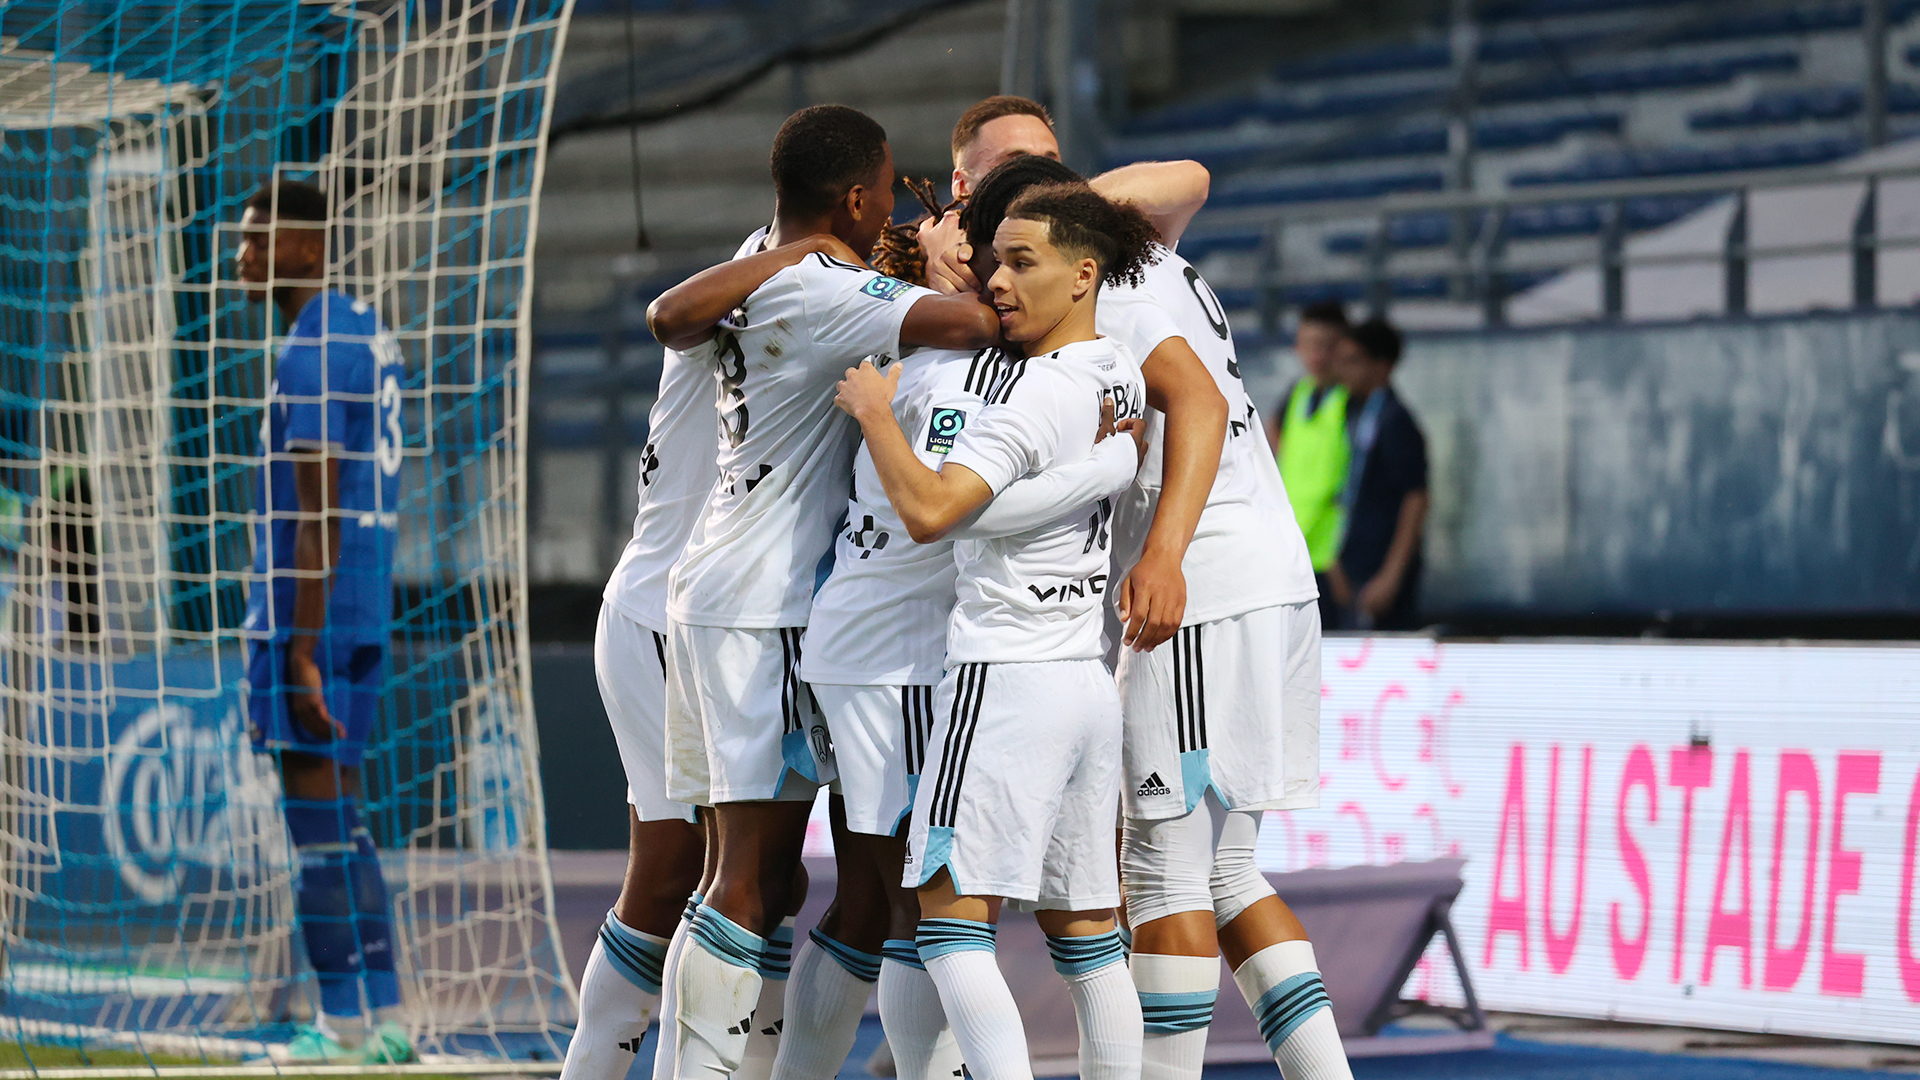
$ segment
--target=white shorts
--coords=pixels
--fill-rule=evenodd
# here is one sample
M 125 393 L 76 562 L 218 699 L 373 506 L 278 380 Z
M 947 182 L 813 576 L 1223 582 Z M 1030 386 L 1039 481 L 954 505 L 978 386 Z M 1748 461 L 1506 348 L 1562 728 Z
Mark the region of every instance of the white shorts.
M 628 799 L 640 821 L 695 820 L 693 806 L 666 797 L 665 732 L 667 666 L 665 637 L 603 603 L 597 623 L 594 650 L 596 680 L 628 781 Z
M 960 895 L 996 896 L 1058 910 L 1081 911 L 1118 906 L 1118 877 L 1114 854 L 1121 734 L 1117 691 L 1102 660 L 1078 660 L 1007 664 L 965 664 L 947 672 L 936 695 L 929 775 L 918 786 L 902 883 L 916 888 L 947 868 Z
M 752 801 L 812 801 L 820 787 L 834 779 L 832 741 L 811 690 L 800 678 L 801 628 L 750 629 L 697 626 L 670 620 L 668 639 L 667 795 L 674 799 L 704 805 Z
M 1125 719 L 1124 813 L 1129 819 L 1156 820 L 1186 815 L 1211 788 L 1225 808 L 1236 810 L 1307 808 L 1318 805 L 1321 626 L 1316 601 L 1258 609 L 1236 617 L 1183 627 L 1174 638 L 1150 652 L 1122 651 L 1117 672 Z
M 836 787 L 844 802 L 847 828 L 856 833 L 898 837 L 912 806 L 933 728 L 935 687 L 930 685 L 864 686 L 811 683 L 831 734 L 838 779 Z

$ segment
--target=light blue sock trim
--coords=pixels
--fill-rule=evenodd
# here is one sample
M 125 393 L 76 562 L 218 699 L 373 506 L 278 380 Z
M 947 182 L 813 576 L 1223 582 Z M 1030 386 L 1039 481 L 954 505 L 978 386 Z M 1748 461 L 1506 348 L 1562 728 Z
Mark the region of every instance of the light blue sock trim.
M 1047 945 L 1057 971 L 1064 976 L 1082 975 L 1116 963 L 1125 963 L 1126 953 L 1117 932 L 1111 931 L 1090 936 L 1062 937 L 1046 935 Z
M 994 952 L 996 927 L 992 924 L 958 919 L 924 918 L 919 921 L 915 944 L 923 964 L 943 955 L 964 951 L 977 951 Z
M 760 970 L 764 978 L 776 980 L 785 980 L 789 977 L 793 953 L 794 927 L 782 923 L 767 940 L 766 949 L 760 964 Z
M 889 939 L 884 943 L 882 955 L 884 960 L 895 962 L 915 969 L 926 970 L 921 959 L 915 942 L 907 939 Z
M 1255 1005 L 1253 1012 L 1263 1036 L 1271 1051 L 1276 1053 L 1293 1031 L 1322 1008 L 1330 1008 L 1330 999 L 1318 972 L 1309 971 L 1288 978 L 1266 991 Z
M 599 940 L 606 958 L 622 976 L 635 986 L 651 994 L 660 994 L 667 947 L 665 943 L 651 940 L 621 923 L 610 910 L 599 932 Z
M 690 929 L 691 937 L 709 952 L 726 963 L 757 970 L 768 945 L 765 939 L 742 928 L 713 908 L 703 905 L 695 913 Z
M 850 974 L 862 981 L 872 983 L 878 979 L 882 956 L 856 950 L 814 929 L 809 932 L 810 940 Z
M 1154 1033 L 1175 1033 L 1200 1029 L 1209 1026 L 1219 991 L 1215 990 L 1169 993 L 1139 991 L 1139 997 L 1146 1031 Z

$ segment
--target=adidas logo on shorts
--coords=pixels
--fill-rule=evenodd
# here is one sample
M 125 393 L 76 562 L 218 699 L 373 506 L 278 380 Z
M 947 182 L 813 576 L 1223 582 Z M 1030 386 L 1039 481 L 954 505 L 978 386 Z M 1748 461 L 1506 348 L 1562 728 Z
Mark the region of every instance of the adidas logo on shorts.
M 1166 795 L 1171 794 L 1171 790 L 1159 776 L 1157 772 L 1152 772 L 1139 786 L 1136 791 L 1136 797 L 1145 797 Z

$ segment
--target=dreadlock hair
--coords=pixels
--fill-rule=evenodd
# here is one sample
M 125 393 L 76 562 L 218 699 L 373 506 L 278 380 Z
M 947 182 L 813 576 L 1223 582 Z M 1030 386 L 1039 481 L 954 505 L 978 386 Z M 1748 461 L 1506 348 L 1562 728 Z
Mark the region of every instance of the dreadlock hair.
M 281 219 L 314 222 L 326 222 L 329 218 L 329 201 L 325 193 L 312 183 L 287 179 L 282 179 L 261 185 L 243 204 L 243 209 L 253 209 L 259 217 L 271 220 L 276 216 Z
M 1002 163 L 984 177 L 969 198 L 960 218 L 968 242 L 977 251 L 990 249 L 994 235 L 1009 206 L 1024 192 L 1032 186 L 1083 182 L 1082 177 L 1064 164 L 1054 159 L 1022 154 Z
M 1062 183 L 1029 188 L 1007 209 L 1007 218 L 1046 223 L 1051 244 L 1071 258 L 1094 258 L 1106 285 L 1137 285 L 1144 283 L 1144 268 L 1154 260 L 1153 248 L 1160 236 L 1137 206 L 1108 200 L 1083 183 Z
M 797 111 L 785 121 L 775 138 L 769 161 L 780 213 L 808 218 L 829 212 L 851 187 L 874 182 L 886 155 L 887 136 L 880 123 L 853 108 L 837 105 L 819 105 Z
M 878 237 L 870 261 L 874 268 L 894 278 L 923 286 L 927 284 L 927 263 L 925 250 L 920 244 L 917 226 L 927 215 L 936 218 L 961 204 L 957 202 L 944 207 L 939 203 L 931 181 L 903 177 L 901 181 L 925 209 L 926 215 L 905 223 L 888 223 Z
M 964 112 L 953 129 L 951 148 L 956 162 L 962 153 L 978 136 L 982 128 L 990 122 L 1009 116 L 1025 115 L 1039 118 L 1050 130 L 1054 123 L 1045 107 L 1031 99 L 1014 95 L 993 95 L 977 103 Z

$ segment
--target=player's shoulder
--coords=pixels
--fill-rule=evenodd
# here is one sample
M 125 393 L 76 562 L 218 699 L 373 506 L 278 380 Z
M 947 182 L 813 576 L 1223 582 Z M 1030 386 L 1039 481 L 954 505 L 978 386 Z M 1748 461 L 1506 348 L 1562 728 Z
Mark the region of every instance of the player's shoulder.
M 999 350 L 989 347 L 978 350 L 917 350 L 904 361 L 907 365 L 902 384 L 902 393 L 911 392 L 933 398 L 983 398 L 998 369 L 1000 358 Z

